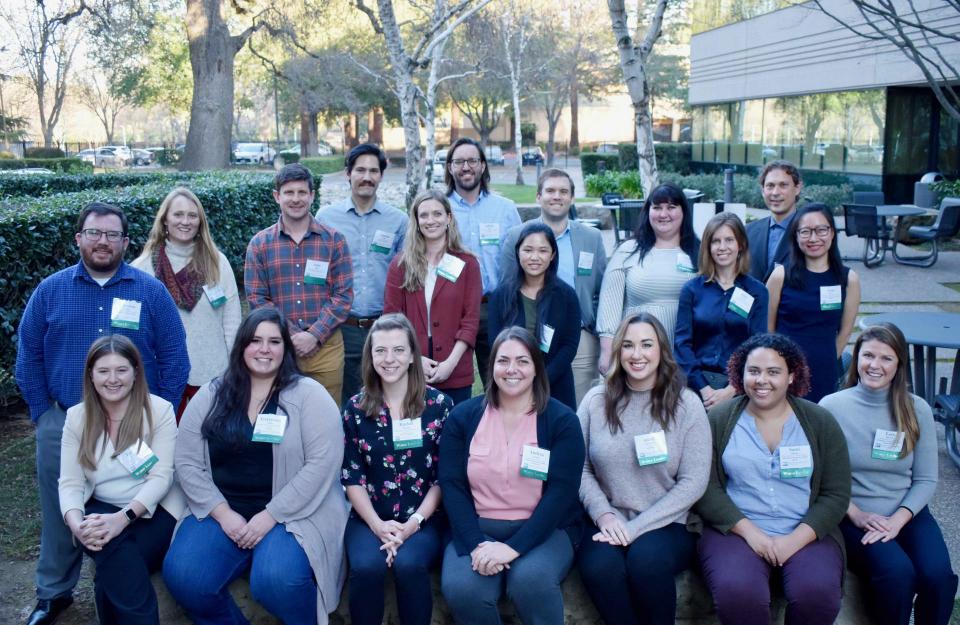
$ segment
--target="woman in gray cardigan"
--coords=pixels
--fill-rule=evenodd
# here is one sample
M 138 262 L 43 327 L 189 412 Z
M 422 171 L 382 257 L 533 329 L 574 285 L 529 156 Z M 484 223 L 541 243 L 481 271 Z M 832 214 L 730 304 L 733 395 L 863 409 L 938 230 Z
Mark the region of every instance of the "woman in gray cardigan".
M 342 539 L 348 512 L 339 477 L 343 453 L 343 436 L 337 406 L 321 385 L 298 373 L 292 344 L 282 316 L 274 308 L 255 309 L 241 325 L 226 374 L 201 388 L 181 420 L 174 464 L 191 513 L 182 521 L 164 563 L 164 580 L 173 595 L 197 624 L 246 622 L 227 590 L 231 581 L 248 571 L 253 598 L 288 625 L 325 625 L 338 604 L 344 571 Z

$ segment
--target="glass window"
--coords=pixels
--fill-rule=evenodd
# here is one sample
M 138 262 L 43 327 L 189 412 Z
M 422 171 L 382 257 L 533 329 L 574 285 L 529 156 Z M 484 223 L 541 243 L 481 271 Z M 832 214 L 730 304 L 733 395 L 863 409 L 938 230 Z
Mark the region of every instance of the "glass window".
M 887 119 L 892 131 L 886 134 L 887 141 L 884 146 L 885 173 L 889 175 L 905 174 L 910 175 L 922 174 L 927 170 L 930 138 L 931 97 L 928 89 L 902 88 L 890 88 L 887 103 Z
M 960 122 L 950 116 L 945 110 L 940 109 L 939 151 L 938 168 L 941 173 L 952 178 L 960 176 L 960 129 Z

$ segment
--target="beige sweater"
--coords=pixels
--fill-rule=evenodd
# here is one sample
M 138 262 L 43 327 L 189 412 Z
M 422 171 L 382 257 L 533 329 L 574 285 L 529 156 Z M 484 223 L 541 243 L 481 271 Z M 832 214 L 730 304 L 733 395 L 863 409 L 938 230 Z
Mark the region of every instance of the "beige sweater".
M 307 555 L 318 586 L 318 625 L 327 625 L 329 613 L 337 607 L 346 570 L 343 551 L 343 536 L 349 509 L 339 479 L 344 450 L 342 426 L 338 408 L 323 386 L 310 378 L 303 377 L 280 392 L 279 409 L 289 417 L 283 441 L 273 446 L 272 498 L 265 507 L 275 519 L 295 536 Z M 175 456 L 175 465 L 191 514 L 203 520 L 225 499 L 213 482 L 208 445 L 201 435 L 201 427 L 214 401 L 214 381 L 203 386 L 187 406 L 181 421 Z

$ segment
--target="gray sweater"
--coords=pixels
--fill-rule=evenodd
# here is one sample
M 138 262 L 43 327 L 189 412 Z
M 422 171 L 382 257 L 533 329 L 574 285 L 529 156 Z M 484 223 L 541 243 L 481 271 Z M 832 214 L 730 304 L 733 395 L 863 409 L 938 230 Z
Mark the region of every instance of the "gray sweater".
M 662 430 L 660 426 L 650 415 L 650 392 L 633 392 L 620 416 L 624 429 L 612 435 L 604 417 L 604 385 L 591 388 L 581 403 L 578 413 L 586 445 L 586 455 L 580 489 L 580 499 L 593 522 L 605 513 L 613 512 L 625 521 L 631 540 L 649 531 L 675 523 L 685 523 L 690 509 L 702 496 L 707 486 L 711 462 L 711 436 L 709 424 L 702 404 L 696 394 L 688 389 L 683 391 L 675 420 L 665 432 L 668 454 L 667 462 L 640 466 L 636 456 L 634 436 Z
M 901 506 L 916 514 L 929 502 L 935 492 L 938 475 L 938 461 L 936 431 L 930 407 L 922 398 L 912 395 L 919 425 L 920 436 L 913 451 L 904 457 L 893 460 L 875 459 L 871 457 L 875 433 L 879 429 L 893 431 L 897 428 L 890 411 L 888 391 L 874 391 L 859 385 L 824 397 L 819 403 L 834 415 L 844 433 L 849 451 L 852 476 L 852 502 L 863 511 L 890 516 Z

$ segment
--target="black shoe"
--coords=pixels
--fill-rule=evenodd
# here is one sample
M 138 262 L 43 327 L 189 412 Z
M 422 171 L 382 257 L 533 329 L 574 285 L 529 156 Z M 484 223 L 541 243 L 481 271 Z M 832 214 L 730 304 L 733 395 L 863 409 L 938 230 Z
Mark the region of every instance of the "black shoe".
M 29 617 L 26 625 L 49 625 L 55 622 L 59 615 L 73 603 L 73 596 L 66 596 L 48 600 L 38 600 L 37 605 Z

